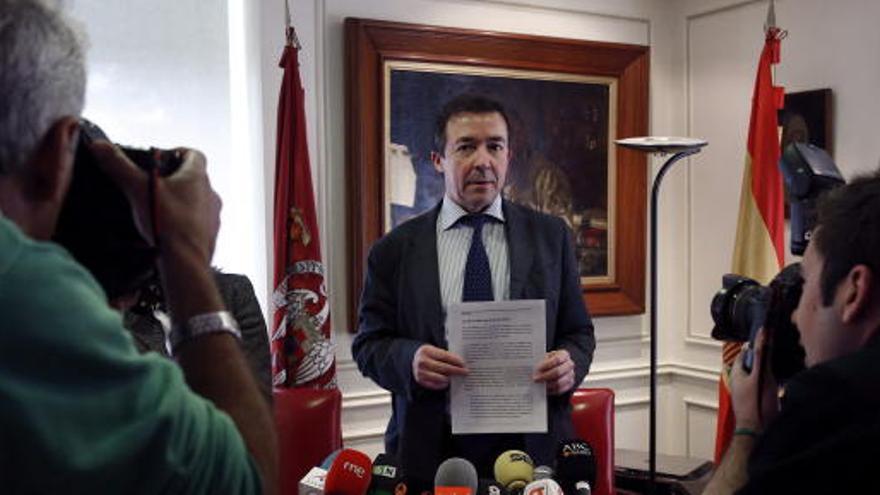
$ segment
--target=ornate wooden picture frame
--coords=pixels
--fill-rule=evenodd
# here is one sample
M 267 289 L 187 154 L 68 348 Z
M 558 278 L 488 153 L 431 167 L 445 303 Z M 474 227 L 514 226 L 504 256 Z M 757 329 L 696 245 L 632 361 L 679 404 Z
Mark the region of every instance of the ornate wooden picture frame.
M 481 92 L 499 99 L 515 117 L 511 137 L 514 156 L 510 170 L 520 170 L 520 180 L 504 190 L 508 198 L 562 217 L 573 231 L 581 269 L 582 288 L 587 305 L 594 316 L 644 313 L 645 283 L 645 241 L 647 172 L 645 155 L 613 146 L 613 139 L 647 134 L 648 112 L 648 47 L 447 28 L 348 18 L 346 24 L 347 178 L 351 331 L 356 330 L 356 309 L 360 296 L 367 253 L 372 243 L 397 223 L 437 202 L 443 188 L 426 163 L 434 115 L 442 104 L 457 92 Z M 565 190 L 532 187 L 537 174 L 543 184 L 555 176 Z M 519 98 L 515 95 L 544 94 L 559 95 L 551 99 Z M 537 128 L 543 126 L 540 137 L 528 130 Z M 552 132 L 543 128 L 548 121 L 554 123 Z

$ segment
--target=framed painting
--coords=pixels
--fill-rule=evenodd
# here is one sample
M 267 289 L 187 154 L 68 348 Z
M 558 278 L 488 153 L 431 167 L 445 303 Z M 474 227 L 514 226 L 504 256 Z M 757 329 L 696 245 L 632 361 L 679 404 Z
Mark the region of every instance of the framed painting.
M 614 139 L 647 134 L 648 47 L 591 42 L 356 19 L 347 19 L 347 165 L 349 209 L 348 228 L 350 247 L 350 295 L 353 309 L 359 299 L 367 250 L 376 239 L 404 221 L 435 206 L 444 194 L 443 178 L 434 169 L 431 159 L 436 114 L 445 102 L 463 93 L 487 96 L 502 103 L 510 117 L 510 146 L 513 156 L 504 190 L 505 198 L 560 217 L 572 231 L 584 297 L 593 316 L 635 314 L 644 312 L 646 175 L 646 156 L 613 146 Z
M 782 128 L 781 149 L 785 148 L 791 142 L 809 143 L 824 149 L 832 156 L 834 151 L 832 138 L 833 134 L 832 113 L 832 90 L 828 88 L 814 90 L 795 92 L 785 94 L 783 109 L 779 111 L 778 120 Z
M 833 115 L 832 99 L 833 95 L 831 88 L 794 92 L 785 94 L 784 107 L 778 113 L 778 124 L 781 128 L 781 138 L 780 149 L 784 150 L 790 143 L 795 142 L 812 144 L 825 150 L 830 156 L 834 156 L 832 115 Z M 790 202 L 788 189 L 786 186 L 784 206 L 786 219 L 790 219 Z

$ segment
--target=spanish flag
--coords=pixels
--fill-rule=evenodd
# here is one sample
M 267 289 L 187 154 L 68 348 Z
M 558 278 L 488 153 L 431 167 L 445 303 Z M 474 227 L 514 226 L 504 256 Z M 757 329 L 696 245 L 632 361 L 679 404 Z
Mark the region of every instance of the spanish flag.
M 784 211 L 782 178 L 778 165 L 780 154 L 780 146 L 776 112 L 782 107 L 784 94 L 783 88 L 774 86 L 771 66 L 780 61 L 780 42 L 786 33 L 775 27 L 772 1 L 765 33 L 765 43 L 759 61 L 753 96 L 736 236 L 732 267 L 732 273 L 750 277 L 765 285 L 779 272 L 784 263 Z M 719 463 L 731 440 L 735 424 L 727 380 L 727 373 L 722 372 L 719 387 L 719 405 L 714 462 Z M 725 342 L 722 357 L 725 370 L 732 365 L 741 347 L 741 343 Z

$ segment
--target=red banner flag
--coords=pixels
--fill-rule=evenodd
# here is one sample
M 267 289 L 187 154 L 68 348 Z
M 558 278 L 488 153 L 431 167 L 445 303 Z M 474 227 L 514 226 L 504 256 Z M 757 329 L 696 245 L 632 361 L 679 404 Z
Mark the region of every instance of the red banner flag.
M 278 387 L 336 388 L 335 364 L 325 280 L 325 270 L 322 262 L 305 128 L 304 93 L 299 72 L 297 48 L 288 42 L 279 64 L 284 70 L 278 109 L 274 214 L 274 291 L 272 296 L 273 316 L 272 350 L 273 384 Z
M 783 103 L 783 88 L 774 86 L 771 66 L 780 61 L 780 40 L 785 36 L 771 21 L 766 31 L 765 42 L 759 62 L 753 95 L 747 150 L 741 194 L 732 272 L 752 278 L 765 285 L 777 274 L 784 264 L 784 212 L 782 175 L 778 167 L 780 153 L 777 114 Z M 715 463 L 719 463 L 731 440 L 735 424 L 730 397 L 726 372 L 722 372 L 719 387 L 719 408 L 717 422 L 715 452 Z M 729 369 L 739 352 L 742 344 L 728 341 L 724 344 L 722 358 L 725 371 Z

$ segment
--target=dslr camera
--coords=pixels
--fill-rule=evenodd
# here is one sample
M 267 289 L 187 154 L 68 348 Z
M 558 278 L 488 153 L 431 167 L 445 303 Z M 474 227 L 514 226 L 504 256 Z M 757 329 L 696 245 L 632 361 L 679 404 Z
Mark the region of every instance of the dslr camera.
M 76 260 L 90 271 L 103 288 L 110 300 L 135 293 L 155 276 L 157 251 L 140 233 L 135 224 L 132 208 L 125 194 L 99 166 L 90 146 L 96 140 L 109 140 L 99 126 L 81 118 L 79 139 L 70 187 L 61 211 L 53 240 L 66 248 Z M 150 202 L 155 205 L 154 186 L 157 179 L 172 174 L 182 165 L 182 156 L 178 151 L 153 148 L 142 149 L 120 146 L 125 155 L 150 176 Z
M 750 343 L 743 357 L 743 368 L 750 373 L 754 363 L 755 338 L 760 327 L 766 328 L 769 347 L 768 358 L 772 373 L 781 383 L 804 368 L 805 352 L 799 341 L 799 331 L 790 319 L 799 302 L 803 281 L 800 274 L 800 263 L 792 263 L 776 275 L 767 287 L 750 278 L 734 274 L 725 274 L 722 278 L 722 287 L 713 298 L 710 309 L 715 324 L 711 336 L 718 340 Z M 801 143 L 792 143 L 786 147 L 779 163 L 790 198 L 791 226 L 791 253 L 801 256 L 806 248 L 816 221 L 816 206 L 818 198 L 827 191 L 846 182 L 827 152 L 813 145 Z

